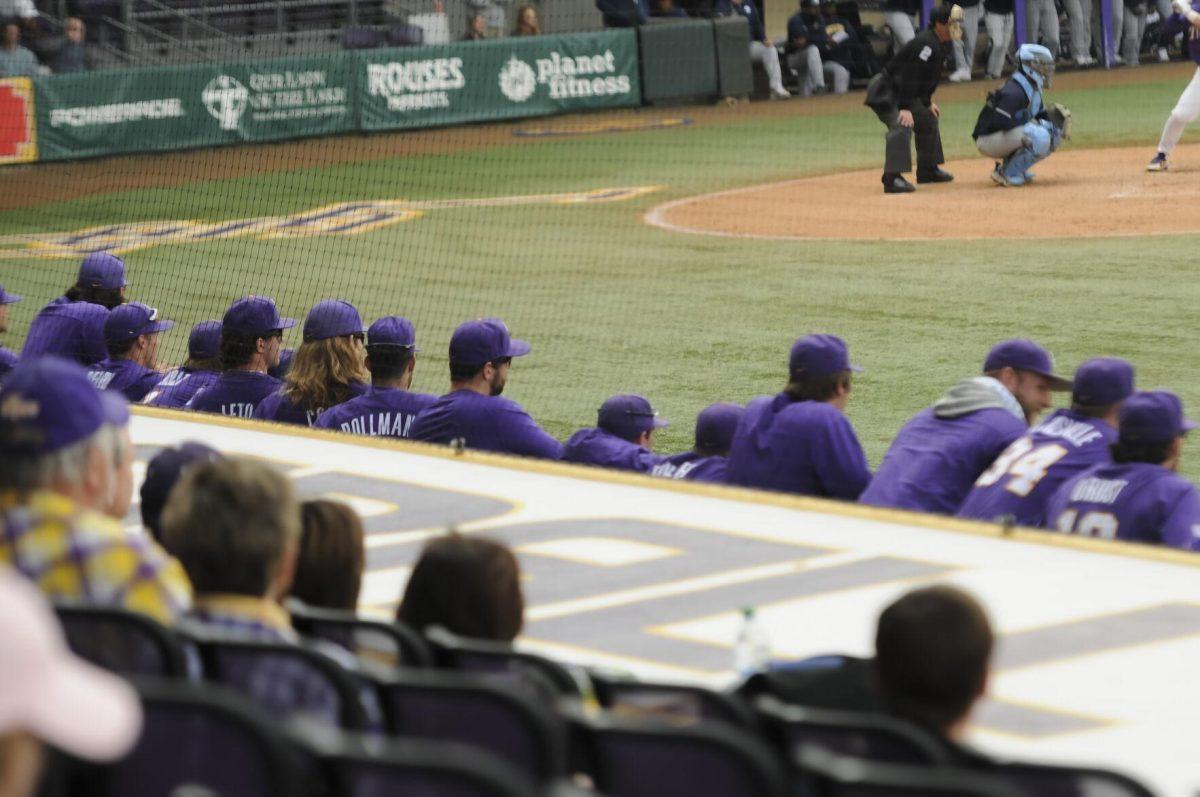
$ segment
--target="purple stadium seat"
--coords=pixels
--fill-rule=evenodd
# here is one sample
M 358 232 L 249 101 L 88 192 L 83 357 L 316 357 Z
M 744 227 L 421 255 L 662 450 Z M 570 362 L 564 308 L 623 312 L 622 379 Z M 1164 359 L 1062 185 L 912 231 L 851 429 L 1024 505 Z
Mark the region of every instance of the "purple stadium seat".
M 1153 793 L 1143 785 L 1122 774 L 1107 770 L 1018 762 L 1006 762 L 998 766 L 997 777 L 1019 788 L 1026 797 L 1070 797 L 1074 795 L 1104 795 L 1108 797 L 1153 797 Z
M 166 628 L 147 616 L 119 608 L 57 602 L 55 610 L 62 625 L 70 648 L 77 655 L 94 664 L 124 676 L 183 677 L 187 675 L 186 656 L 182 642 Z
M 361 49 L 369 49 L 381 46 L 384 42 L 383 34 L 379 31 L 371 28 L 348 28 L 343 31 L 342 41 L 343 48 L 348 50 Z
M 424 30 L 418 26 L 405 24 L 392 25 L 388 34 L 389 43 L 394 46 L 417 46 L 424 43 Z
M 380 661 L 391 666 L 420 667 L 432 667 L 433 659 L 429 646 L 419 634 L 399 622 L 386 622 L 362 618 L 351 612 L 314 608 L 295 600 L 288 600 L 287 606 L 294 628 L 303 636 L 329 641 L 365 658 Z
M 134 794 L 155 797 L 186 793 L 221 795 L 225 797 L 249 797 L 256 795 L 295 797 L 308 793 L 299 757 L 277 726 L 253 710 L 239 696 L 218 687 L 177 682 L 138 682 L 137 687 L 146 712 L 142 737 L 133 751 L 123 760 L 104 768 L 88 779 L 87 794 L 96 797 L 115 797 Z
M 748 729 L 754 726 L 754 716 L 745 704 L 733 696 L 701 687 L 679 684 L 655 683 L 613 678 L 592 674 L 591 678 L 597 698 L 602 706 L 620 716 L 656 716 L 675 721 L 716 721 L 726 723 L 738 728 Z
M 818 746 L 805 746 L 794 759 L 802 778 L 801 793 L 819 795 L 823 797 L 1027 797 L 1026 793 L 998 780 L 993 775 L 950 767 L 934 767 L 872 762 L 852 757 L 838 756 Z

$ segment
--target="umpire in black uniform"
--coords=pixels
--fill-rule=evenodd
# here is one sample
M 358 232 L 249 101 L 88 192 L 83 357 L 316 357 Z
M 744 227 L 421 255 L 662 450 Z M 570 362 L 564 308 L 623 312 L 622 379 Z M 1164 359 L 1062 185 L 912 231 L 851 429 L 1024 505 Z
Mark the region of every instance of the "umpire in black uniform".
M 888 129 L 886 137 L 886 156 L 882 180 L 885 193 L 907 193 L 917 190 L 902 174 L 912 170 L 911 143 L 914 131 L 916 135 L 917 165 L 916 176 L 918 183 L 950 182 L 953 176 L 940 167 L 944 160 L 939 127 L 939 109 L 932 96 L 940 80 L 945 59 L 951 52 L 951 41 L 961 35 L 961 8 L 944 4 L 932 9 L 929 27 L 918 34 L 898 51 L 882 72 L 869 84 L 866 102 Z

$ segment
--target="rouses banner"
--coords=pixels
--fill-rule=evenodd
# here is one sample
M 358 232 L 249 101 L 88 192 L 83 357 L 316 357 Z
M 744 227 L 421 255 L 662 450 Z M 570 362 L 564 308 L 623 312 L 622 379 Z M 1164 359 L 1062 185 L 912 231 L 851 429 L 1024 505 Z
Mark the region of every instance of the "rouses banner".
M 352 58 L 336 55 L 54 76 L 35 78 L 37 97 L 37 125 L 42 161 L 131 152 L 172 150 L 243 141 L 268 141 L 353 131 L 357 126 Z
M 545 115 L 581 109 L 628 107 L 641 103 L 635 31 L 627 29 L 568 35 L 509 38 L 444 46 L 365 51 L 357 55 L 359 65 L 361 129 L 374 130 L 419 127 Z

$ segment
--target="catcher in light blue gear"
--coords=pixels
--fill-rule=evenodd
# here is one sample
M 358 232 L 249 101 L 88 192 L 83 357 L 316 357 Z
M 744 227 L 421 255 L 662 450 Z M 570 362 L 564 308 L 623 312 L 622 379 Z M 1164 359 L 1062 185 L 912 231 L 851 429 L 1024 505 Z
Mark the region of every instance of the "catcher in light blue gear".
M 1029 168 L 1054 152 L 1065 138 L 1069 137 L 1071 116 L 1067 109 L 1057 104 L 1045 107 L 1042 92 L 1050 86 L 1055 60 L 1048 48 L 1034 44 L 1024 44 L 1017 51 L 1018 68 L 999 90 L 989 93 L 972 135 L 980 152 L 986 156 L 999 159 L 991 176 L 996 183 L 1007 186 L 1022 186 L 1034 179 Z

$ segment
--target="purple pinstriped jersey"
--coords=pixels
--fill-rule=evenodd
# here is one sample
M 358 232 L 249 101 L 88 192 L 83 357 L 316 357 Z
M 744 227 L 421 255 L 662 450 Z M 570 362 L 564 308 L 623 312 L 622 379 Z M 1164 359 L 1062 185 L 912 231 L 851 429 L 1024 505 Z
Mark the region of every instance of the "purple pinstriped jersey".
M 164 378 L 147 396 L 143 403 L 152 406 L 171 408 L 182 408 L 201 390 L 215 383 L 220 375 L 219 371 L 194 371 L 185 367 L 180 367 L 168 373 Z
M 703 457 L 692 451 L 669 457 L 651 470 L 652 475 L 672 479 L 711 483 L 726 483 L 728 460 L 726 456 L 711 456 Z
M 312 426 L 319 415 L 328 408 L 322 407 L 310 409 L 298 404 L 289 398 L 281 390 L 264 398 L 255 409 L 253 418 L 297 425 Z M 369 388 L 367 384 L 355 382 L 348 385 L 351 399 L 364 394 Z
M 987 520 L 1010 516 L 1018 526 L 1043 526 L 1045 503 L 1063 482 L 1091 466 L 1111 461 L 1109 447 L 1117 438 L 1116 430 L 1103 420 L 1083 416 L 1067 408 L 1055 412 L 1025 435 L 1014 441 L 978 479 L 957 513 L 959 517 Z
M 467 448 L 479 450 L 557 460 L 562 458 L 562 444 L 540 428 L 528 413 L 515 402 L 502 396 L 485 396 L 470 390 L 459 389 L 440 397 L 414 421 L 410 434 L 412 439 L 420 441 L 448 444 L 457 439 L 463 440 Z
M 1062 532 L 1103 538 L 1162 544 L 1190 550 L 1200 550 L 1200 492 L 1185 478 L 1161 466 L 1147 463 L 1108 463 L 1094 466 L 1064 483 L 1049 500 L 1046 510 L 1047 527 Z
M 4 376 L 18 363 L 19 357 L 12 351 L 0 346 L 0 381 L 2 381 Z
M 129 360 L 108 358 L 91 366 L 88 373 L 89 379 L 97 389 L 120 392 L 131 402 L 140 402 L 162 379 L 164 375 L 160 372 L 149 369 Z

